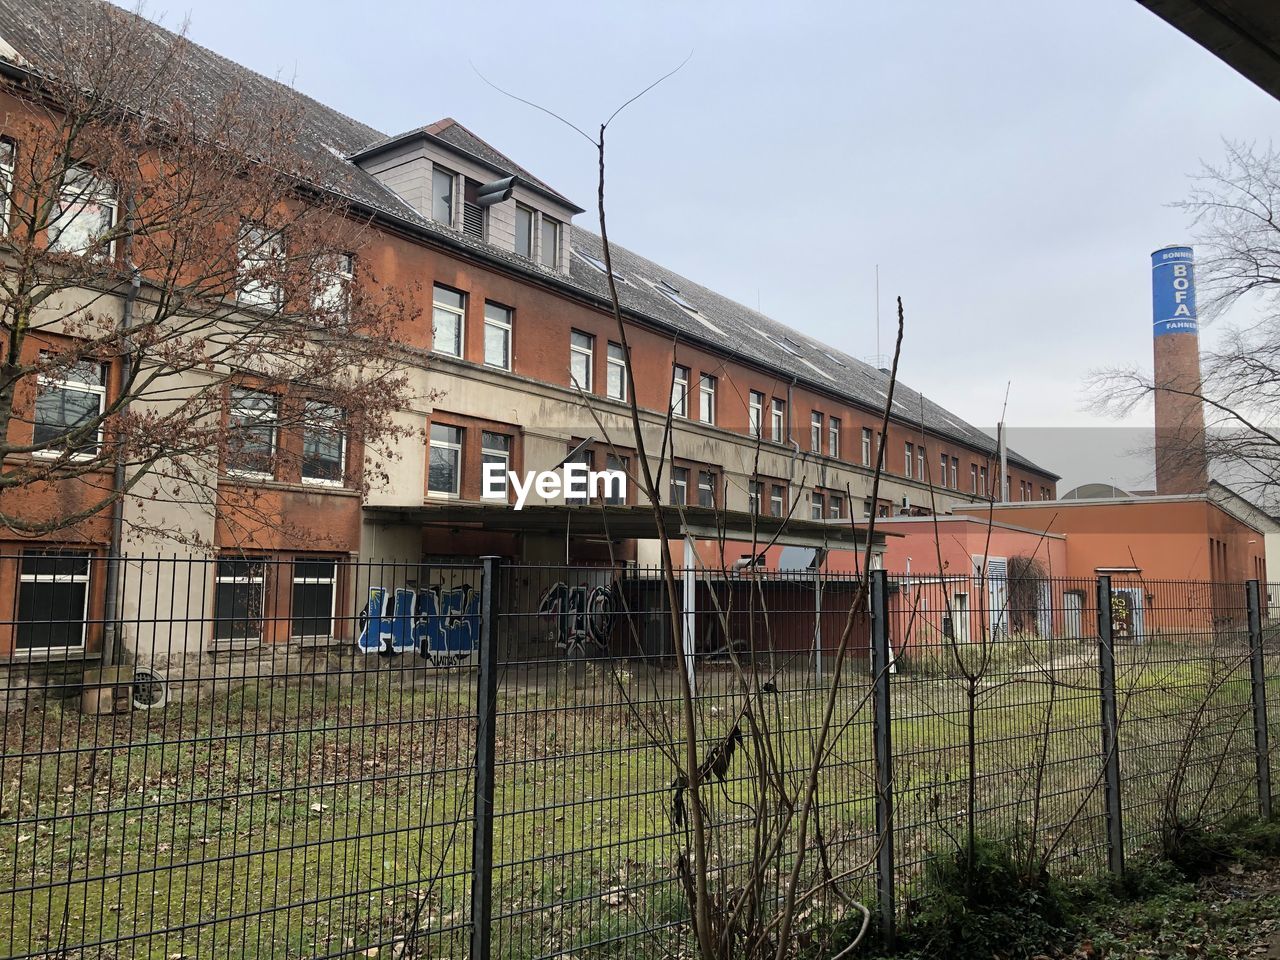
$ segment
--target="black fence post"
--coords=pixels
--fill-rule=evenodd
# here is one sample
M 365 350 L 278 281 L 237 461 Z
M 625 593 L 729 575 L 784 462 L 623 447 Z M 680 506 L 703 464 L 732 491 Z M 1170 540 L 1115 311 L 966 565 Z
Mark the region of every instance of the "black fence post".
M 501 563 L 497 556 L 482 557 L 482 578 L 480 608 L 479 665 L 477 681 L 473 854 L 471 898 L 471 960 L 489 960 L 491 952 L 492 879 L 494 832 L 495 755 L 497 678 L 499 661 L 496 623 L 497 601 Z
M 885 570 L 875 570 L 870 573 L 871 589 L 871 659 L 874 713 L 873 724 L 874 756 L 877 783 L 875 813 L 877 843 L 876 878 L 877 900 L 881 935 L 886 946 L 892 947 L 896 938 L 895 880 L 893 826 L 893 786 L 890 690 L 890 674 L 892 655 L 889 638 L 888 599 L 888 576 Z
M 1265 670 L 1263 647 L 1260 582 L 1255 579 L 1246 583 L 1251 672 L 1251 693 L 1253 710 L 1258 794 L 1260 816 L 1265 820 L 1270 820 L 1272 792 L 1270 764 Z
M 1118 877 L 1124 873 L 1124 847 L 1121 796 L 1121 787 L 1113 628 L 1112 594 L 1110 577 L 1103 575 L 1097 579 L 1097 614 L 1098 618 L 1101 721 L 1107 835 L 1108 865 L 1112 874 Z

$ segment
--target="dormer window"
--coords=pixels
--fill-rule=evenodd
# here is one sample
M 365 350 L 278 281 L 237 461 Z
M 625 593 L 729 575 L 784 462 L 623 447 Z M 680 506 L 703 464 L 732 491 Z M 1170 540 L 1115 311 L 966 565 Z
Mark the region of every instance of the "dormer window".
M 561 223 L 543 214 L 541 218 L 539 263 L 544 267 L 555 269 L 559 263 L 560 228 Z
M 453 226 L 454 191 L 455 187 L 456 173 L 439 166 L 434 166 L 432 173 L 432 219 L 446 226 Z
M 533 246 L 535 213 L 531 208 L 517 203 L 515 221 L 515 251 L 519 256 L 533 260 Z

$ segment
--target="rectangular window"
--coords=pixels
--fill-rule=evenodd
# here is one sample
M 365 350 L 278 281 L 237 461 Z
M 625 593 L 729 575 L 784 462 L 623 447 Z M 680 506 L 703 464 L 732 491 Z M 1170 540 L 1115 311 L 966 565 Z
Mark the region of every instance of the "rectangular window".
M 466 298 L 465 294 L 437 284 L 433 289 L 433 300 L 432 349 L 437 352 L 462 357 Z
M 228 474 L 259 478 L 271 478 L 274 474 L 274 460 L 276 445 L 277 411 L 277 398 L 273 394 L 245 388 L 233 387 L 230 392 L 230 403 L 226 466 Z
M 922 482 L 927 480 L 926 461 L 926 448 L 922 445 L 917 447 L 917 478 Z
M 764 395 L 756 391 L 750 391 L 749 398 L 749 420 L 748 425 L 750 436 L 762 437 L 762 423 L 764 403 Z
M 829 515 L 831 519 L 843 519 L 843 499 L 841 496 L 832 494 L 829 505 L 830 511 Z
M 689 468 L 673 467 L 671 471 L 670 488 L 670 503 L 680 505 L 688 505 L 688 492 L 690 473 Z
M 872 460 L 872 430 L 868 428 L 862 428 L 861 433 L 861 461 L 864 466 L 870 467 Z
M 293 564 L 291 618 L 291 637 L 295 639 L 332 640 L 334 635 L 334 622 L 336 607 L 337 564 L 335 560 L 296 560 Z
M 627 372 L 623 348 L 620 344 L 609 342 L 607 346 L 606 367 L 606 391 L 609 398 L 625 401 L 627 397 Z
M 276 231 L 271 231 L 259 224 L 246 222 L 241 225 L 238 244 L 237 289 L 237 301 L 248 306 L 278 308 L 283 305 L 283 290 L 280 277 L 284 255 L 283 237 Z
M 51 212 L 48 230 L 49 251 L 81 255 L 92 253 L 110 258 L 114 249 L 114 242 L 108 242 L 105 247 L 95 249 L 101 238 L 112 230 L 116 216 L 115 188 L 85 168 L 71 167 L 65 172 L 58 202 Z
M 626 474 L 629 468 L 629 459 L 625 457 L 618 457 L 612 454 L 606 454 L 606 471 L 619 471 Z M 614 488 L 609 488 L 613 494 L 604 498 L 606 504 L 620 505 L 626 503 L 626 497 Z
M 758 481 L 749 481 L 749 512 L 755 514 L 759 513 L 761 505 L 762 483 Z
M 58 457 L 68 453 L 73 459 L 88 459 L 98 454 L 102 438 L 101 418 L 105 407 L 105 372 L 103 366 L 95 362 L 82 360 L 71 365 L 69 369 L 42 374 L 38 378 L 33 420 L 33 443 L 45 447 L 34 452 L 36 456 Z M 42 352 L 40 358 L 42 362 L 48 362 L 50 355 Z
M 534 211 L 530 208 L 517 203 L 515 219 L 515 251 L 518 255 L 530 260 L 533 260 Z
M 454 193 L 456 178 L 456 173 L 435 165 L 432 172 L 432 219 L 439 223 L 449 227 L 453 226 Z
M 949 457 L 945 454 L 940 455 L 940 477 L 939 486 L 945 489 L 948 485 L 948 463 Z
M 23 552 L 20 565 L 15 638 L 17 650 L 66 650 L 84 647 L 87 622 L 90 572 L 90 558 L 87 552 L 57 550 L 31 550 Z
M 354 274 L 354 256 L 344 253 L 328 257 L 317 266 L 316 275 L 317 282 L 313 295 L 313 311 L 321 317 L 348 317 L 350 297 Z
M 341 486 L 344 481 L 346 454 L 346 434 L 343 411 L 339 407 L 319 401 L 305 401 L 301 477 L 303 483 Z
M 700 378 L 699 391 L 699 421 L 708 424 L 714 424 L 716 416 L 716 394 L 717 378 L 703 373 Z
M 594 460 L 593 451 L 589 449 L 584 449 L 565 463 L 579 463 L 584 465 L 589 472 L 594 469 Z M 565 500 L 565 504 L 576 505 L 581 505 L 588 503 L 588 497 L 584 496 L 572 496 L 566 495 Z
M 9 219 L 12 208 L 14 164 L 16 149 L 14 141 L 4 138 L 0 138 L 0 192 L 0 230 L 7 233 L 11 226 Z
M 428 495 L 439 497 L 458 497 L 460 493 L 461 456 L 463 433 L 461 428 L 433 422 L 430 434 L 428 485 Z
M 835 417 L 830 417 L 828 421 L 828 456 L 838 459 L 840 456 L 840 437 L 841 421 Z
M 775 484 L 771 488 L 770 511 L 771 516 L 780 517 L 784 515 L 786 506 L 785 499 L 785 487 Z
M 688 415 L 688 395 L 690 372 L 690 367 L 675 365 L 673 369 L 673 377 L 671 403 L 672 416 L 686 419 Z
M 712 508 L 716 506 L 716 477 L 714 471 L 699 471 L 698 478 L 698 506 Z
M 959 462 L 957 457 L 951 457 L 950 476 L 950 487 L 957 490 L 959 489 L 958 480 L 958 468 Z
M 782 443 L 786 440 L 785 429 L 785 401 L 778 398 L 773 398 L 771 408 L 771 440 L 776 443 Z
M 903 476 L 908 479 L 913 478 L 914 444 L 907 442 L 905 446 L 904 472 Z
M 571 385 L 575 385 L 584 392 L 590 392 L 592 388 L 592 380 L 594 345 L 594 336 L 577 331 L 571 331 L 570 362 Z
M 971 464 L 971 493 L 976 495 L 979 491 L 978 480 L 978 468 L 976 464 Z
M 541 219 L 540 232 L 540 262 L 542 266 L 554 269 L 559 265 L 560 222 L 543 215 Z
M 506 307 L 486 301 L 485 308 L 484 337 L 484 364 L 506 370 L 511 370 L 511 347 L 513 311 Z
M 823 520 L 825 517 L 825 496 L 821 493 L 815 491 L 811 496 L 811 516 L 813 520 Z
M 214 609 L 214 639 L 224 641 L 260 641 L 262 637 L 265 587 L 265 563 L 260 559 L 219 559 L 216 567 Z
M 481 456 L 482 472 L 486 465 L 493 464 L 497 465 L 501 471 L 501 476 L 506 477 L 507 472 L 510 468 L 511 452 L 511 437 L 504 434 L 482 431 Z
M 814 411 L 811 415 L 811 430 L 810 434 L 811 451 L 821 455 L 822 449 L 824 419 L 823 415 L 819 412 Z
M 984 496 L 988 496 L 990 491 L 988 475 L 988 469 L 985 465 L 980 467 L 981 492 Z

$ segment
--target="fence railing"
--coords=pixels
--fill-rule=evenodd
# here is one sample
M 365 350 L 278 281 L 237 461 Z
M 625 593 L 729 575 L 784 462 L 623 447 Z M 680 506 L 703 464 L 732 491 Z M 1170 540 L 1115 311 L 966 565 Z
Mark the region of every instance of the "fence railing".
M 687 897 L 676 862 L 688 846 L 688 799 L 676 777 L 683 741 L 681 675 L 691 678 L 697 753 L 708 770 L 702 794 L 714 887 L 728 896 L 750 878 L 775 903 L 784 878 L 752 875 L 760 769 L 749 746 L 733 751 L 748 723 L 765 729 L 779 779 L 797 784 L 807 769 L 834 683 L 831 738 L 818 787 L 812 868 L 838 878 L 843 896 L 877 904 L 883 936 L 928 892 L 920 883 L 927 858 L 963 845 L 969 831 L 1006 840 L 1058 872 L 1120 871 L 1132 856 L 1242 812 L 1270 812 L 1280 710 L 1280 625 L 1268 585 L 884 574 L 861 578 L 815 571 L 677 571 L 673 594 L 657 570 L 512 564 L 491 559 L 469 564 L 370 563 L 335 557 L 112 560 L 70 550 L 0 557 L 0 955 L 17 957 L 198 956 L 597 957 L 686 954 L 691 946 Z M 809 908 L 834 915 L 841 901 L 816 898 Z M 850 654 L 839 677 L 833 671 L 843 643 Z M 782 864 L 797 853 L 781 835 Z

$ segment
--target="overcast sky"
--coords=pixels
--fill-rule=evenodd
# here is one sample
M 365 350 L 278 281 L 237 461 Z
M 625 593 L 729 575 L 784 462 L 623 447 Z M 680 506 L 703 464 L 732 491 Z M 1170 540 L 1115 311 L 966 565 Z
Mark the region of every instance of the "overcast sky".
M 902 378 L 975 424 L 994 424 L 1010 379 L 1008 419 L 1015 445 L 1072 483 L 1093 479 L 1149 486 L 1151 469 L 1142 451 L 1146 436 L 1086 412 L 1083 383 L 1091 370 L 1112 364 L 1151 365 L 1149 252 L 1190 237 L 1185 215 L 1167 205 L 1187 195 L 1190 174 L 1222 155 L 1222 138 L 1267 142 L 1280 119 L 1280 104 L 1132 0 L 833 3 L 373 3 L 150 0 L 147 12 L 173 27 L 189 14 L 191 38 L 390 134 L 451 115 L 586 208 L 595 196 L 594 154 L 578 135 L 488 87 L 473 70 L 590 128 L 622 101 L 692 53 L 686 68 L 623 114 L 610 136 L 609 230 L 614 241 L 862 358 L 877 354 L 875 266 L 880 265 L 882 352 L 888 352 L 893 298 L 901 294 L 908 310 Z M 1129 422 L 1146 428 L 1149 409 Z

